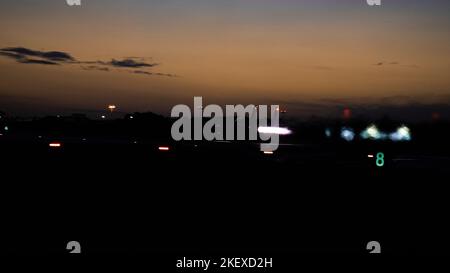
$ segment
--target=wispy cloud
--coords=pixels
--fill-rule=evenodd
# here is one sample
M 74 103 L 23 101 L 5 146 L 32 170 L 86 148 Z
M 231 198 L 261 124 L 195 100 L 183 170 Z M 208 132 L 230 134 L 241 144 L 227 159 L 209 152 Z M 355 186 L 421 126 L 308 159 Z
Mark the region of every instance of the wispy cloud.
M 80 67 L 84 70 L 91 71 L 89 70 L 100 71 L 108 72 L 111 70 L 107 67 L 103 67 L 94 65 L 91 65 L 87 66 L 82 66 Z
M 420 67 L 418 65 L 404 64 L 394 61 L 390 61 L 392 62 L 379 62 L 372 65 L 376 66 L 380 66 L 378 67 L 385 66 L 400 66 L 412 68 L 416 68 Z
M 50 65 L 64 65 L 69 64 L 73 65 L 76 64 L 80 65 L 80 68 L 87 71 L 99 71 L 108 72 L 112 71 L 111 68 L 122 69 L 131 73 L 156 76 L 177 77 L 173 74 L 149 71 L 143 69 L 151 69 L 159 65 L 158 63 L 148 62 L 145 60 L 149 58 L 139 57 L 113 58 L 109 61 L 95 60 L 78 60 L 69 53 L 61 51 L 43 51 L 35 50 L 23 47 L 7 47 L 0 49 L 0 56 L 6 57 L 15 60 L 19 63 L 27 64 Z
M 149 63 L 136 61 L 133 59 L 128 58 L 128 59 L 119 60 L 113 59 L 109 64 L 116 67 L 134 68 L 153 67 L 154 67 L 158 65 L 159 64 L 153 63 Z
M 58 62 L 71 62 L 75 60 L 71 55 L 65 52 L 57 51 L 42 51 L 34 50 L 22 47 L 9 47 L 0 49 L 0 53 L 4 56 L 16 59 L 19 63 L 25 63 L 53 65 L 58 64 Z
M 157 76 L 174 77 L 178 77 L 178 76 L 174 74 L 160 73 L 159 72 L 155 73 L 141 70 L 133 70 L 135 71 L 130 71 L 131 73 L 144 75 L 151 76 Z

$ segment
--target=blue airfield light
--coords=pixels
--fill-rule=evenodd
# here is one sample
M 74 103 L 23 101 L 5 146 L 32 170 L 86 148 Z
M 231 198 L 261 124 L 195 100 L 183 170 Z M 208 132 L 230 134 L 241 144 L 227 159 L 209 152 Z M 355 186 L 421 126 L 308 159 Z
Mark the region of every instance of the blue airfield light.
M 344 128 L 341 129 L 341 134 L 340 134 L 343 139 L 349 142 L 352 141 L 353 141 L 354 137 L 355 137 L 355 133 L 354 133 L 353 129 L 344 127 Z

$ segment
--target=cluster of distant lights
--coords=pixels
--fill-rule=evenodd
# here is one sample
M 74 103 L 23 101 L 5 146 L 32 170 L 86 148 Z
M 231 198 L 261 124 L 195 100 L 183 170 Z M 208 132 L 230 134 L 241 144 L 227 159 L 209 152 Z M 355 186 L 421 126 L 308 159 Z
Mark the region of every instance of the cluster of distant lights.
M 62 143 L 58 142 L 51 142 L 50 144 L 49 142 L 49 147 L 52 148 L 62 148 Z M 168 146 L 159 146 L 158 149 L 159 151 L 166 152 L 170 151 L 171 148 Z M 84 138 L 83 140 L 85 140 Z M 137 143 L 136 141 L 135 143 Z
M 412 139 L 410 130 L 407 126 L 403 125 L 394 132 L 390 133 L 381 132 L 375 125 L 371 125 L 360 133 L 360 138 L 367 140 L 386 140 L 388 139 L 395 142 L 409 141 Z M 341 128 L 340 137 L 345 140 L 349 142 L 354 140 L 356 135 L 353 129 L 348 127 Z M 327 137 L 331 137 L 331 132 L 328 128 L 325 132 Z

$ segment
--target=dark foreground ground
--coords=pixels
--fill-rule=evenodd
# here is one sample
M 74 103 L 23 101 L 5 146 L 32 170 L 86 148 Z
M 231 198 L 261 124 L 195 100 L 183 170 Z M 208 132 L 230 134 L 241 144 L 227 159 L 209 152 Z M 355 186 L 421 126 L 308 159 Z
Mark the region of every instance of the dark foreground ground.
M 136 255 L 145 257 L 162 266 L 174 266 L 178 257 L 273 257 L 276 263 L 286 265 L 297 263 L 293 257 L 313 255 L 335 255 L 362 256 L 369 255 L 365 245 L 372 239 L 381 243 L 383 255 L 401 256 L 416 255 L 449 255 L 448 185 L 450 174 L 450 154 L 447 146 L 441 143 L 343 142 L 330 142 L 284 145 L 272 156 L 260 153 L 258 144 L 240 143 L 171 143 L 159 141 L 135 143 L 127 140 L 57 139 L 64 144 L 59 148 L 49 148 L 50 138 L 25 139 L 4 135 L 0 141 L 2 219 L 1 252 L 12 254 L 47 255 L 69 255 L 65 245 L 72 239 L 81 243 L 83 255 Z M 385 166 L 377 167 L 374 159 L 366 157 L 377 152 L 385 152 Z M 170 151 L 158 151 L 159 145 L 170 145 Z

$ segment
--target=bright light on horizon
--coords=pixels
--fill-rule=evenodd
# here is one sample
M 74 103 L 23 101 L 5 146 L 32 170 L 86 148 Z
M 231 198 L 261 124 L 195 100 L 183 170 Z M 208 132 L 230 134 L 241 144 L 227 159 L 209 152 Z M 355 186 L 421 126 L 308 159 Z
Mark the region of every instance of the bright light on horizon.
M 392 141 L 410 141 L 411 139 L 411 135 L 410 130 L 407 126 L 403 125 L 397 129 L 396 132 L 390 134 L 389 137 Z
M 108 109 L 112 112 L 117 108 L 116 105 L 110 105 L 109 104 Z
M 387 135 L 379 130 L 376 125 L 373 124 L 368 127 L 361 133 L 361 137 L 364 139 L 370 139 L 377 140 L 384 139 L 388 136 Z
M 270 134 L 283 135 L 287 135 L 292 133 L 292 131 L 286 128 L 276 127 L 258 127 L 258 131 L 259 133 Z
M 355 133 L 354 133 L 353 129 L 344 127 L 344 128 L 341 129 L 341 138 L 342 138 L 347 141 L 353 141 L 354 137 L 355 137 Z

